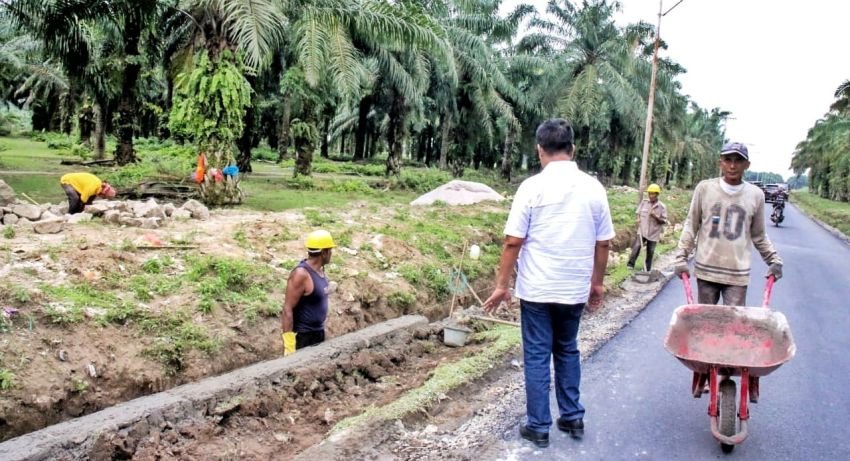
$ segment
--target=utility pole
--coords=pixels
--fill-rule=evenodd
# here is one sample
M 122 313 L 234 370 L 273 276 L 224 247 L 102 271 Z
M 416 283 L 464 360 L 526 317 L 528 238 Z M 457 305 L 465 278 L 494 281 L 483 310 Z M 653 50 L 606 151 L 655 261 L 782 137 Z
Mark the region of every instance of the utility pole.
M 663 14 L 663 0 L 659 0 L 659 6 L 658 19 L 655 37 L 653 56 L 652 61 L 650 87 L 648 100 L 642 156 L 639 187 L 638 204 L 642 201 L 647 185 L 647 176 L 648 160 L 652 134 L 652 128 L 655 98 L 658 64 L 658 54 L 660 43 L 660 30 L 662 18 L 685 0 L 680 0 Z

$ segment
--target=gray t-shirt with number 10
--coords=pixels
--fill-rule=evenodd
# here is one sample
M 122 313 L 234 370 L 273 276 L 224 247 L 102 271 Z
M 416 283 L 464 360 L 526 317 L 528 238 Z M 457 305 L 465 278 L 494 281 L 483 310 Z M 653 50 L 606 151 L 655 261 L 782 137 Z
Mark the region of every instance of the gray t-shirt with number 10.
M 749 284 L 751 268 L 751 244 L 755 247 L 768 265 L 782 262 L 765 231 L 764 218 L 764 195 L 761 189 L 747 182 L 738 192 L 728 193 L 721 185 L 722 177 L 701 181 L 695 189 L 688 214 L 678 246 L 677 264 L 685 263 L 695 247 L 695 276 L 700 279 L 728 285 L 745 286 Z

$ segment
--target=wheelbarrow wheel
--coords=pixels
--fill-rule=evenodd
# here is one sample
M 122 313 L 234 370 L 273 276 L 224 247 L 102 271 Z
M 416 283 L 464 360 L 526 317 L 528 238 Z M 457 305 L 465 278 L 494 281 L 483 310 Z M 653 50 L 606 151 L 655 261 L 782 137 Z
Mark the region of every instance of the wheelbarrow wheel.
M 726 378 L 719 384 L 719 427 L 720 433 L 726 436 L 733 436 L 736 432 L 736 421 L 737 417 L 736 410 L 736 384 L 732 379 Z M 731 453 L 735 446 L 731 444 L 725 444 L 721 443 L 721 448 L 724 453 Z

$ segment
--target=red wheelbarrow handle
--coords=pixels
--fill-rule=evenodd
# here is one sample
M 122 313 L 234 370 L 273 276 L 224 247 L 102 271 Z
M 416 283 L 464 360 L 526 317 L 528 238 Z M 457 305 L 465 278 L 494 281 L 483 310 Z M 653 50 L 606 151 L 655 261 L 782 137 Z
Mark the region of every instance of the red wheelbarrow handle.
M 679 275 L 683 283 L 686 297 L 686 302 L 690 305 L 694 304 L 694 299 L 690 282 L 690 278 L 688 272 L 684 272 Z
M 764 295 L 762 305 L 765 308 L 769 308 L 769 304 L 772 297 L 772 291 L 776 280 L 774 275 L 768 276 L 764 291 Z M 694 299 L 692 290 L 689 279 L 689 275 L 687 272 L 683 272 L 680 276 L 685 290 L 686 300 L 688 304 L 694 304 Z

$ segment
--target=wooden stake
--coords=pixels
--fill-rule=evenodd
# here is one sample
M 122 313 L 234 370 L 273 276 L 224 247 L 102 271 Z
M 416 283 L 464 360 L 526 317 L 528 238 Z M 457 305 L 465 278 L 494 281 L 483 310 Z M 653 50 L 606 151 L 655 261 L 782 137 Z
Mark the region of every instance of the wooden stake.
M 469 315 L 468 317 L 472 319 L 490 322 L 495 323 L 508 325 L 518 327 L 520 327 L 520 323 L 516 322 L 489 317 L 480 316 L 476 315 Z
M 462 277 L 462 266 L 465 255 L 468 242 L 465 239 L 461 258 L 455 274 L 455 278 L 452 283 L 453 283 Z M 451 303 L 450 310 L 448 317 L 451 318 L 455 304 L 455 302 L 457 295 L 456 290 L 453 290 L 453 294 Z
M 41 206 L 42 205 L 30 197 L 25 193 L 22 192 L 21 195 L 28 200 L 37 206 Z

